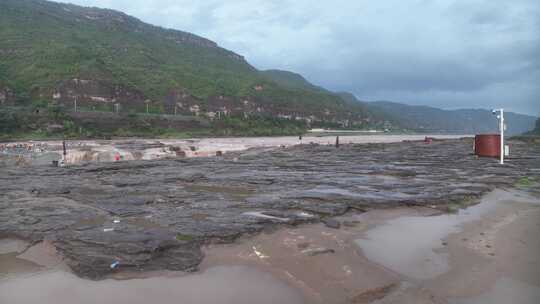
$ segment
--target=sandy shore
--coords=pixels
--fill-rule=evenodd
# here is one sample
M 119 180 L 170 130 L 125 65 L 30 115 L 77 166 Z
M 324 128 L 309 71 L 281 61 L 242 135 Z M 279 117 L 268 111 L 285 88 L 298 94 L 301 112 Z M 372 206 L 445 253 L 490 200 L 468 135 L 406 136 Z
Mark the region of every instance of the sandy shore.
M 199 273 L 187 275 L 176 273 L 155 273 L 144 279 L 94 282 L 80 279 L 69 273 L 55 257 L 54 250 L 43 244 L 27 249 L 23 241 L 3 240 L 0 246 L 0 303 L 92 303 L 105 301 L 119 304 L 156 302 L 163 303 L 259 303 L 521 303 L 537 303 L 540 293 L 540 199 L 515 190 L 496 190 L 483 198 L 480 204 L 454 214 L 443 214 L 428 207 L 405 207 L 374 210 L 359 214 L 353 213 L 338 218 L 342 225 L 340 229 L 333 229 L 321 224 L 308 224 L 269 231 L 254 237 L 245 237 L 231 245 L 212 245 L 205 248 L 206 257 Z
M 375 210 L 357 215 L 348 215 L 339 219 L 346 225 L 339 230 L 328 228 L 322 224 L 305 226 L 295 229 L 284 229 L 243 241 L 240 245 L 214 246 L 207 248 L 206 266 L 237 264 L 253 266 L 272 273 L 277 277 L 302 290 L 310 303 L 536 303 L 540 296 L 540 241 L 537 236 L 540 231 L 540 199 L 515 191 L 498 190 L 485 196 L 479 205 L 461 211 L 457 214 L 439 214 L 428 208 L 397 208 L 386 210 Z

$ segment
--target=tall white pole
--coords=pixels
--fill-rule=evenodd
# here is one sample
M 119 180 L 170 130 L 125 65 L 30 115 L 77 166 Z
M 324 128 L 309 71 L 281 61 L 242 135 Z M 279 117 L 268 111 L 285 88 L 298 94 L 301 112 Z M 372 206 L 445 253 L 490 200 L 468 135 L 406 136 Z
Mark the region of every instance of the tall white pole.
M 504 164 L 505 145 L 504 144 L 504 130 L 505 126 L 504 113 L 504 109 L 501 108 L 500 111 L 500 155 L 500 164 Z

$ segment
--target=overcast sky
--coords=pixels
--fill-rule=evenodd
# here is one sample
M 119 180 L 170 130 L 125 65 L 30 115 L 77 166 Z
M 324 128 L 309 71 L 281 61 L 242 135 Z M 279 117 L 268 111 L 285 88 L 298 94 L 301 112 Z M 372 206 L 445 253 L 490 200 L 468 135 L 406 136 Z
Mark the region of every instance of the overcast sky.
M 219 45 L 245 56 L 250 63 L 260 69 L 276 68 L 298 72 L 314 83 L 336 91 L 350 91 L 363 100 L 386 100 L 448 108 L 486 108 L 501 107 L 527 114 L 540 115 L 540 0 L 336 0 L 330 1 L 290 0 L 62 0 L 76 4 L 110 8 L 123 11 L 148 23 L 191 32 L 216 41 Z

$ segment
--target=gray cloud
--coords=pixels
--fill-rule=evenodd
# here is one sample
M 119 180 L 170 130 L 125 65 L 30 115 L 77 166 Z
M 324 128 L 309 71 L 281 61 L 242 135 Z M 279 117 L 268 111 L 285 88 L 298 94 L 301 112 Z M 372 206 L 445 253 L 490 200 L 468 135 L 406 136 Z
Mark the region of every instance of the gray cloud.
M 209 0 L 205 1 L 177 0 L 64 0 L 76 4 L 111 8 L 123 11 L 150 23 L 191 32 L 210 38 L 224 47 L 244 55 L 252 64 L 261 69 L 272 68 L 288 69 L 305 75 L 309 80 L 333 90 L 351 91 L 363 100 L 390 100 L 448 108 L 501 106 L 523 113 L 540 115 L 540 2 L 536 0 L 390 0 L 382 1 L 360 0 L 336 0 L 329 2 L 302 0 Z

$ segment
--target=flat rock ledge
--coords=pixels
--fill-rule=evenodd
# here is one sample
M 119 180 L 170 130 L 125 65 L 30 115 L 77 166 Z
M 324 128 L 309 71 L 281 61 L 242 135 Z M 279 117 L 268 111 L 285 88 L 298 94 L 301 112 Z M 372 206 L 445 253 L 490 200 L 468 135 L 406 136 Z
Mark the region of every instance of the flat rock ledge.
M 397 206 L 426 206 L 443 211 L 453 210 L 476 202 L 483 194 L 496 188 L 514 187 L 522 181 L 540 181 L 540 145 L 511 140 L 513 157 L 503 167 L 494 159 L 476 157 L 472 153 L 472 139 L 438 141 L 428 144 L 421 142 L 408 142 L 389 144 L 342 145 L 338 148 L 324 145 L 304 145 L 272 150 L 250 150 L 218 157 L 194 159 L 172 159 L 90 164 L 60 168 L 45 166 L 0 168 L 0 237 L 17 237 L 35 243 L 45 240 L 51 241 L 74 272 L 79 276 L 92 279 L 102 279 L 117 271 L 143 272 L 157 270 L 194 271 L 203 259 L 202 246 L 207 243 L 231 242 L 243 234 L 253 234 L 270 227 L 316 222 L 353 210 L 360 211 Z

